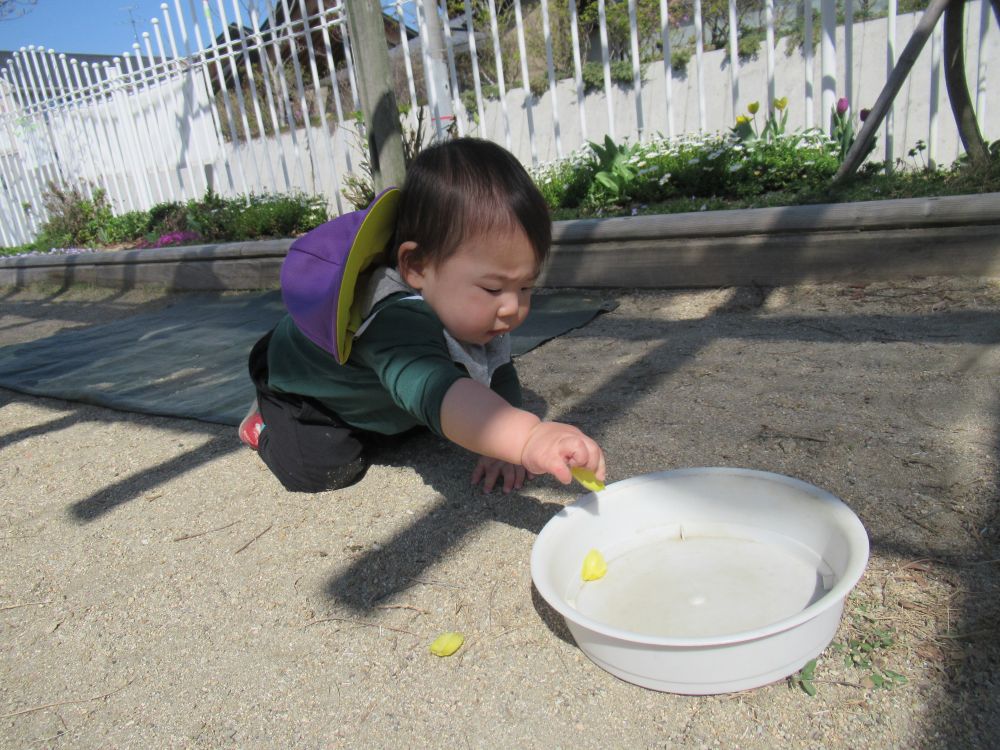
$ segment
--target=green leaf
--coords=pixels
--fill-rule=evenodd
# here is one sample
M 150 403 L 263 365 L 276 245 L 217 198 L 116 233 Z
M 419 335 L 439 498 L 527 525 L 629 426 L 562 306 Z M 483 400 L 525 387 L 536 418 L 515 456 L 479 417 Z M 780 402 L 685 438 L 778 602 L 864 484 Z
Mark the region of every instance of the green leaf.
M 616 195 L 621 191 L 618 184 L 608 172 L 598 172 L 593 179 L 597 182 Z
M 800 672 L 801 678 L 805 680 L 811 680 L 813 679 L 817 663 L 816 659 L 812 659 L 804 665 Z
M 620 162 L 615 164 L 612 170 L 612 173 L 622 178 L 626 182 L 635 178 L 636 172 L 629 166 L 622 162 Z
M 891 670 L 883 670 L 883 674 L 887 677 L 894 682 L 898 684 L 905 684 L 908 682 L 908 678 L 906 676 Z

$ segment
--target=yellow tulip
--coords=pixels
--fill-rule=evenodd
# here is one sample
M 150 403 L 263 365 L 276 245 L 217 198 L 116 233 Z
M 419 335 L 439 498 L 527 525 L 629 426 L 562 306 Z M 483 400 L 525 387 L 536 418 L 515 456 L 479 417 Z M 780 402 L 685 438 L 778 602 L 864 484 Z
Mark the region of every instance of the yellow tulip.
M 775 109 L 780 110 L 778 111 L 784 110 L 787 105 L 788 101 L 787 97 L 782 97 L 774 100 L 774 105 Z
M 464 637 L 461 633 L 455 632 L 445 632 L 438 636 L 430 646 L 431 653 L 440 657 L 446 657 L 455 653 L 464 644 Z
M 607 564 L 601 553 L 596 549 L 592 549 L 584 558 L 582 569 L 582 579 L 585 581 L 593 581 L 604 577 L 607 571 Z
M 749 104 L 747 108 L 750 114 L 756 114 L 759 109 L 759 101 L 754 101 Z
M 750 119 L 744 115 L 739 115 L 736 119 L 737 124 L 740 125 L 745 124 L 750 122 Z

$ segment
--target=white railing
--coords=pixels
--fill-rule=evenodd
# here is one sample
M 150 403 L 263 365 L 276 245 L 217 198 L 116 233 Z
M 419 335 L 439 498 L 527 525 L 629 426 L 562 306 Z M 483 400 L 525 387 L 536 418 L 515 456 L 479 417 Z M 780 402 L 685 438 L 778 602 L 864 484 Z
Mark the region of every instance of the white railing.
M 248 17 L 240 0 L 189 0 L 186 15 L 180 0 L 171 0 L 131 52 L 99 63 L 81 61 L 33 46 L 22 47 L 0 74 L 0 245 L 20 244 L 33 238 L 46 218 L 44 197 L 49 183 L 106 193 L 116 213 L 197 197 L 209 188 L 223 195 L 299 191 L 325 195 L 334 214 L 350 208 L 342 194 L 345 175 L 357 173 L 363 156 L 353 113 L 360 109 L 354 64 L 363 64 L 364 51 L 351 48 L 342 0 L 268 0 L 252 3 Z M 801 48 L 786 56 L 787 38 L 776 39 L 776 13 L 795 9 L 764 0 L 765 42 L 755 59 L 741 60 L 738 53 L 735 0 L 728 4 L 729 35 L 724 48 L 705 50 L 701 1 L 694 0 L 691 24 L 676 28 L 669 21 L 670 0 L 600 0 L 593 38 L 583 36 L 576 0 L 488 3 L 483 16 L 466 0 L 464 13 L 446 23 L 437 0 L 383 3 L 386 14 L 419 29 L 419 39 L 403 39 L 390 52 L 397 70 L 399 104 L 420 104 L 439 138 L 449 131 L 489 138 L 507 146 L 527 165 L 562 158 L 607 134 L 617 141 L 727 130 L 749 102 L 760 101 L 765 112 L 777 97 L 788 98 L 788 129 L 826 127 L 835 101 L 845 95 L 856 109 L 872 104 L 880 91 L 900 45 L 913 30 L 915 13 L 896 17 L 894 0 L 889 0 L 888 17 L 853 24 L 852 0 L 843 3 L 844 25 L 837 26 L 835 0 L 817 0 L 822 29 L 818 61 L 808 33 Z M 949 164 L 961 150 L 942 84 L 940 27 L 914 68 L 883 128 L 874 158 L 893 159 L 921 139 L 931 163 Z M 988 0 L 973 0 L 966 8 L 966 70 L 980 125 L 989 140 L 1000 138 L 1000 128 L 986 117 L 989 90 L 996 90 L 1000 71 L 1000 34 L 991 19 Z M 621 57 L 630 70 L 628 86 L 613 83 L 608 11 L 626 9 L 630 34 Z M 589 41 L 604 84 L 589 94 L 583 85 Z M 670 58 L 679 45 L 695 47 L 687 72 L 675 70 Z M 639 32 L 638 11 L 652 9 L 657 13 L 656 29 L 644 39 Z M 560 43 L 573 70 L 557 68 L 554 50 Z M 813 3 L 801 7 L 804 29 L 812 26 Z M 540 95 L 529 92 L 532 80 L 543 81 Z M 566 18 L 559 37 L 553 23 Z
M 335 1 L 267 0 L 262 6 L 267 18 L 291 19 L 277 26 L 263 22 L 256 7 L 246 19 L 237 0 L 228 14 L 222 1 L 190 0 L 188 18 L 179 0 L 171 5 L 161 4 L 162 17 L 151 19 L 152 32 L 142 34 L 144 44 L 108 61 L 86 63 L 33 45 L 19 49 L 0 77 L 0 245 L 18 244 L 33 238 L 46 218 L 44 199 L 49 183 L 77 188 L 90 198 L 100 188 L 118 212 L 148 208 L 157 203 L 200 197 L 209 188 L 223 195 L 296 191 L 328 195 L 332 212 L 345 210 L 340 175 L 358 160 L 349 153 L 357 136 L 343 104 L 339 86 L 322 85 L 319 67 L 334 69 L 334 35 L 347 39 L 342 3 Z M 353 70 L 346 76 L 353 101 L 351 111 L 358 109 Z
M 647 63 L 642 74 L 636 18 L 637 0 L 626 0 L 630 19 L 629 60 L 632 72 L 630 88 L 613 84 L 605 11 L 612 4 L 599 0 L 597 39 L 603 84 L 600 91 L 584 95 L 576 0 L 568 0 L 573 47 L 573 75 L 558 81 L 550 53 L 549 8 L 564 4 L 539 0 L 530 19 L 518 28 L 541 29 L 545 45 L 544 73 L 550 89 L 536 98 L 527 95 L 525 81 L 531 78 L 522 63 L 520 88 L 505 92 L 501 83 L 499 100 L 484 100 L 478 72 L 464 90 L 475 91 L 475 112 L 465 114 L 464 130 L 507 144 L 525 163 L 548 162 L 607 134 L 615 140 L 641 140 L 650 136 L 727 130 L 749 102 L 758 101 L 766 113 L 778 97 L 789 99 L 788 129 L 820 127 L 829 130 L 831 113 L 839 97 L 847 97 L 855 113 L 875 102 L 895 61 L 897 50 L 912 32 L 920 14 L 895 15 L 895 0 L 890 0 L 886 17 L 855 23 L 852 0 L 840 3 L 845 22 L 838 25 L 836 0 L 815 0 L 820 12 L 819 60 L 815 58 L 811 34 L 802 34 L 802 48 L 788 51 L 789 38 L 776 39 L 776 14 L 774 0 L 764 2 L 765 41 L 755 59 L 740 60 L 736 32 L 736 0 L 728 0 L 729 36 L 726 48 L 705 51 L 701 0 L 694 0 L 690 34 L 693 38 L 694 56 L 685 75 L 672 68 L 668 0 L 659 0 L 662 63 Z M 930 165 L 947 165 L 962 153 L 947 99 L 942 97 L 942 37 L 940 24 L 929 46 L 923 51 L 880 134 L 873 158 L 886 160 L 892 165 L 901 150 L 923 140 Z M 987 90 L 1000 79 L 1000 33 L 990 17 L 988 1 L 972 0 L 966 7 L 966 68 L 981 129 L 988 140 L 1000 138 L 1000 127 L 986 118 Z M 500 48 L 492 14 L 489 28 L 475 28 L 469 13 L 461 20 L 465 35 L 484 38 Z M 802 28 L 813 26 L 813 2 L 802 2 Z M 427 91 L 431 110 L 435 112 L 441 100 L 433 89 Z M 536 124 L 552 121 L 551 129 L 539 130 Z M 520 0 L 514 0 L 515 12 L 521 16 Z M 511 113 L 521 110 L 525 115 L 512 119 Z M 786 16 L 796 6 L 783 6 Z M 520 33 L 517 47 L 524 49 Z

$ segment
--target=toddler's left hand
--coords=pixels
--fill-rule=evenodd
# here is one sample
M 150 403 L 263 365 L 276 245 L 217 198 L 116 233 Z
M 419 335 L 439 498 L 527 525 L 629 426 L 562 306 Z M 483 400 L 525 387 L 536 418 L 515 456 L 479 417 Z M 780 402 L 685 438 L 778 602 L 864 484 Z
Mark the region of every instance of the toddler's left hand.
M 472 474 L 471 483 L 474 487 L 482 480 L 484 493 L 491 493 L 499 477 L 503 479 L 501 484 L 504 494 L 509 494 L 513 489 L 521 490 L 526 480 L 533 479 L 534 475 L 526 471 L 524 467 L 484 456 L 480 456 Z

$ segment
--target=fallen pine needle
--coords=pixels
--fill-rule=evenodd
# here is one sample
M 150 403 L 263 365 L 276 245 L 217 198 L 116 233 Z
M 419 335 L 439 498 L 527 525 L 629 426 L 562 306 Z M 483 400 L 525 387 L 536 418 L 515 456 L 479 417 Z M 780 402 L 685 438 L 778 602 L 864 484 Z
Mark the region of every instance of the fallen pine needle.
M 303 627 L 308 627 L 315 624 L 326 622 L 345 622 L 362 626 L 389 630 L 395 632 L 407 634 L 420 638 L 420 635 L 411 631 L 376 623 L 372 623 L 345 617 L 330 617 L 326 618 L 322 618 L 310 621 Z
M 529 622 L 524 624 L 515 626 L 508 629 L 492 637 L 495 639 L 498 639 L 511 633 L 529 626 Z
M 426 585 L 439 586 L 459 589 L 463 588 L 463 586 L 432 580 L 417 578 L 409 578 L 409 580 Z
M 0 715 L 1 720 L 60 706 L 77 704 L 107 699 L 109 697 L 123 690 L 131 684 L 135 677 L 124 685 L 116 689 L 104 694 L 87 698 L 54 702 Z
M 240 522 L 240 519 L 219 527 L 214 528 L 192 534 L 183 535 L 172 540 L 173 542 L 177 542 L 196 538 L 201 536 L 228 528 Z
M 52 602 L 49 600 L 45 600 L 43 601 L 39 601 L 27 602 L 18 604 L 8 605 L 0 607 L 0 611 L 5 611 L 23 607 L 34 606 L 46 605 Z
M 943 633 L 938 635 L 937 637 L 950 640 L 973 640 L 983 635 L 995 634 L 996 630 L 992 628 L 983 628 L 961 633 Z
M 234 552 L 234 554 L 238 554 L 243 551 L 260 538 L 266 533 L 273 527 L 273 522 L 270 524 L 245 544 Z
M 387 605 L 376 605 L 375 609 L 405 609 L 414 611 L 423 614 L 429 614 L 427 610 L 421 609 L 413 605 L 407 604 L 389 604 Z
M 864 690 L 865 686 L 861 684 L 848 681 L 838 680 L 814 679 L 811 681 L 818 684 L 830 684 L 853 688 Z

